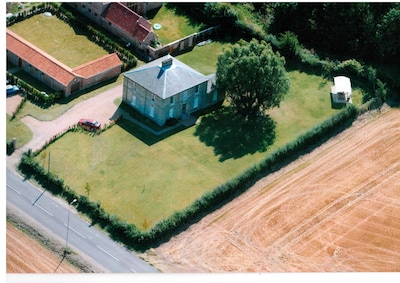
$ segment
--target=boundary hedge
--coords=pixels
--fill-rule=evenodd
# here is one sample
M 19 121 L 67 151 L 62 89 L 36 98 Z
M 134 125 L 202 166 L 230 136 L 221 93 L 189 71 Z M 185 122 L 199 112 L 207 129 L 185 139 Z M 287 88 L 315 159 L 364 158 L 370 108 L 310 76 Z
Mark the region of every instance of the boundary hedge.
M 71 202 L 74 198 L 78 199 L 77 210 L 85 214 L 92 220 L 92 224 L 97 224 L 108 232 L 111 238 L 125 244 L 128 248 L 140 251 L 144 251 L 167 241 L 172 237 L 198 221 L 203 217 L 238 196 L 252 186 L 259 178 L 276 171 L 297 158 L 311 150 L 339 132 L 351 125 L 360 112 L 355 105 L 348 105 L 347 107 L 291 142 L 267 156 L 264 160 L 254 166 L 249 168 L 235 178 L 217 187 L 212 191 L 206 193 L 184 209 L 176 212 L 169 217 L 159 222 L 148 231 L 142 232 L 134 225 L 121 220 L 117 216 L 108 214 L 101 206 L 100 202 L 91 202 L 86 196 L 78 195 L 66 185 L 61 179 L 44 169 L 34 158 L 41 150 L 35 153 L 29 151 L 23 154 L 18 168 L 26 177 L 35 179 L 45 188 L 54 194 L 63 197 L 67 202 Z M 43 149 L 69 131 L 76 131 L 78 127 L 71 127 L 63 133 L 56 136 L 45 145 Z
M 78 27 L 88 33 L 87 38 L 105 49 L 109 52 L 113 52 L 117 54 L 122 63 L 122 72 L 134 68 L 137 64 L 137 59 L 131 52 L 114 41 L 105 33 L 101 32 L 99 27 L 95 24 L 81 19 L 81 17 L 74 15 L 75 11 L 71 11 L 58 3 L 47 2 L 32 6 L 30 10 L 19 14 L 15 17 L 7 19 L 7 27 L 38 14 L 46 12 L 50 12 L 58 18 L 71 26 Z M 24 81 L 11 74 L 8 73 L 6 77 L 19 86 L 24 94 L 26 94 L 28 99 L 34 102 L 38 102 L 46 104 L 51 104 L 59 99 L 64 97 L 64 93 L 60 92 L 56 92 L 49 94 L 43 93 Z

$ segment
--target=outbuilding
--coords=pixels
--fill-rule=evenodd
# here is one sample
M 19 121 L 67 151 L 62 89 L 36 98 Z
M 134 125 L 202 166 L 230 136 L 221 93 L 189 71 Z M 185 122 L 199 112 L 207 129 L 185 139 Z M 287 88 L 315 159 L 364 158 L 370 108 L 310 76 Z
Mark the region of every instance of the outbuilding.
M 343 104 L 352 103 L 351 94 L 352 96 L 352 90 L 350 78 L 343 76 L 338 76 L 334 77 L 334 84 L 331 89 L 331 96 L 333 104 L 338 103 Z

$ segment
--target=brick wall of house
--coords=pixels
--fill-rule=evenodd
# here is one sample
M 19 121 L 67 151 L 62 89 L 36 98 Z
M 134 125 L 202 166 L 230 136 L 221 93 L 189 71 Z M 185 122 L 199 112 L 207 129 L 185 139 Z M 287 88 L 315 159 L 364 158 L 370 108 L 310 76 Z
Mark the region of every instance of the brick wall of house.
M 107 80 L 117 77 L 121 72 L 121 66 L 117 66 L 93 76 L 86 78 L 80 78 L 81 80 L 81 84 L 80 89 L 82 90 L 90 87 Z

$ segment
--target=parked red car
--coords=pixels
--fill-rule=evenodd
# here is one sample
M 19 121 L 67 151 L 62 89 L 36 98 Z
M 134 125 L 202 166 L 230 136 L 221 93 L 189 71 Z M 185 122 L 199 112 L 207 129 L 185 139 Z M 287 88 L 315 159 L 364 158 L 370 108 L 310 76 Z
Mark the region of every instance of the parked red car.
M 101 124 L 98 121 L 90 119 L 80 119 L 78 123 L 78 125 L 79 125 L 83 128 L 90 131 L 98 131 L 96 130 L 100 129 Z

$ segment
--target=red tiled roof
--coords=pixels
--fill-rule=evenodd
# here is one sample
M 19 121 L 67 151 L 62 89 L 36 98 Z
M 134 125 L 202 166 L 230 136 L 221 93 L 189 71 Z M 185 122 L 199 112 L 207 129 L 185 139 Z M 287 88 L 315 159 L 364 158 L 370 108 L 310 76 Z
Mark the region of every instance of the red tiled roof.
M 48 75 L 66 87 L 75 77 L 70 68 L 31 44 L 27 41 L 10 30 L 6 28 L 6 49 L 13 53 L 39 70 Z
M 136 13 L 120 3 L 112 2 L 108 7 L 103 17 L 110 22 L 134 37 L 140 41 L 144 41 L 148 35 L 151 31 L 151 24 Z
M 122 64 L 119 58 L 116 53 L 111 53 L 113 54 L 108 54 L 100 58 L 79 66 L 71 70 L 74 72 L 74 73 L 82 77 L 88 78 L 115 67 L 119 66 L 123 65 Z

